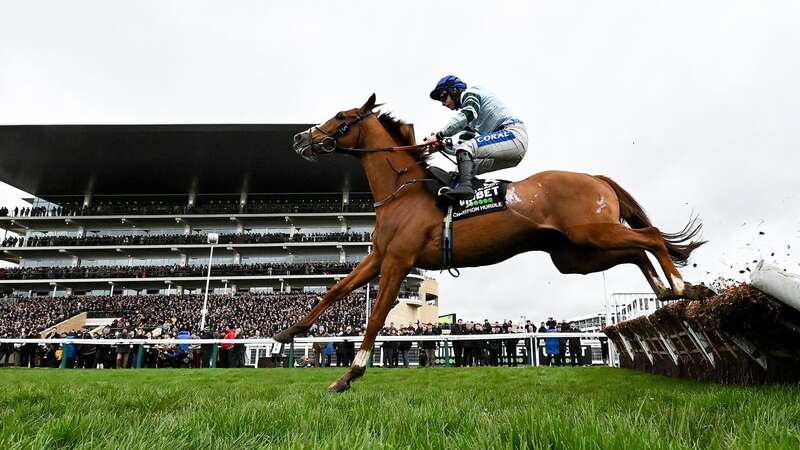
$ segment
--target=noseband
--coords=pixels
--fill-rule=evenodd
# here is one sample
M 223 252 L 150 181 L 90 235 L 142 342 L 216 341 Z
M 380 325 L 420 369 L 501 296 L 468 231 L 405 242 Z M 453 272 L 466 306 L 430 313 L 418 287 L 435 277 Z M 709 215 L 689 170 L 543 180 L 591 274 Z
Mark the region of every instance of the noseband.
M 345 149 L 339 146 L 337 140 L 349 131 L 352 127 L 371 115 L 374 114 L 372 110 L 367 113 L 359 115 L 351 121 L 346 121 L 340 124 L 333 133 L 329 133 L 321 128 L 319 125 L 315 126 L 312 128 L 326 136 L 320 142 L 312 142 L 311 146 L 317 146 L 322 152 L 329 153 L 333 152 L 338 149 Z M 359 141 L 360 139 L 360 129 L 359 131 Z

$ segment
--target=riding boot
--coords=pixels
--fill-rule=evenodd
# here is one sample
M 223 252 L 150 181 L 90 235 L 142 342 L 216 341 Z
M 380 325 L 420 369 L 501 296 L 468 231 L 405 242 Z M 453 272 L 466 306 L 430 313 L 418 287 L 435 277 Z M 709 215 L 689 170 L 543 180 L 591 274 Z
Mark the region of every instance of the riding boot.
M 468 200 L 474 197 L 475 192 L 472 186 L 472 182 L 474 169 L 474 162 L 471 155 L 466 151 L 460 150 L 456 153 L 459 172 L 459 178 L 455 187 L 451 189 L 442 189 L 441 194 L 453 200 Z

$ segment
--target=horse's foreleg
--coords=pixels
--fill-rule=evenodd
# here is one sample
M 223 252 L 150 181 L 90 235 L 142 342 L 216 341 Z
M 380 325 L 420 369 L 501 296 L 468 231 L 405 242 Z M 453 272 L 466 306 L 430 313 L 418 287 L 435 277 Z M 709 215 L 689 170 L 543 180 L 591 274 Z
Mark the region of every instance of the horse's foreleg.
M 367 326 L 363 341 L 350 369 L 327 389 L 332 392 L 341 392 L 348 389 L 352 381 L 362 376 L 365 372 L 377 334 L 385 322 L 387 316 L 394 305 L 402 282 L 412 267 L 395 261 L 390 263 L 384 262 L 382 267 L 378 298 Z
M 379 275 L 380 267 L 380 260 L 374 252 L 367 255 L 356 267 L 353 271 L 333 286 L 323 297 L 321 301 L 302 319 L 287 329 L 272 337 L 276 342 L 286 343 L 290 342 L 294 335 L 307 332 L 313 323 L 334 303 L 349 294 L 354 290 L 364 285 Z

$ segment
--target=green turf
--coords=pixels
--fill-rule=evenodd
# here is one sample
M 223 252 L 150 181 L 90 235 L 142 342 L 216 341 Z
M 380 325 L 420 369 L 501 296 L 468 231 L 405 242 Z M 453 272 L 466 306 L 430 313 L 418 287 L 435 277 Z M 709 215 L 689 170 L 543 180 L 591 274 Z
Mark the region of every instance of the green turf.
M 511 448 L 800 448 L 800 386 L 729 387 L 671 379 L 620 369 L 598 368 L 476 368 L 468 369 L 373 369 L 346 394 L 328 394 L 325 388 L 343 369 L 262 369 L 81 371 L 49 369 L 0 369 L 0 448 L 98 447 L 103 448 L 225 448 L 246 449 L 256 447 L 332 448 L 453 448 L 464 449 Z

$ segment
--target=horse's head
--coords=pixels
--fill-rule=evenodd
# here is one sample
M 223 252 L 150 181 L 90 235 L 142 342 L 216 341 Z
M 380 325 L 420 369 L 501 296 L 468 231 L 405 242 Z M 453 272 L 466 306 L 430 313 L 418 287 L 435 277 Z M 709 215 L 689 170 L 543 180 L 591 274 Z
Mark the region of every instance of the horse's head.
M 339 112 L 335 116 L 323 123 L 295 135 L 293 142 L 293 149 L 303 158 L 309 161 L 317 161 L 319 154 L 331 153 L 339 148 L 357 147 L 362 137 L 360 122 L 372 114 L 375 107 L 376 95 L 372 94 L 363 106 L 346 111 Z

